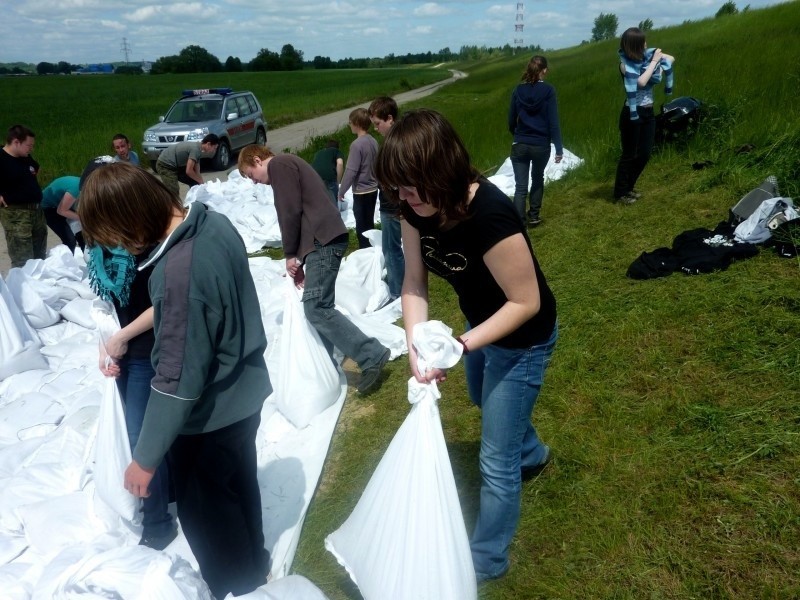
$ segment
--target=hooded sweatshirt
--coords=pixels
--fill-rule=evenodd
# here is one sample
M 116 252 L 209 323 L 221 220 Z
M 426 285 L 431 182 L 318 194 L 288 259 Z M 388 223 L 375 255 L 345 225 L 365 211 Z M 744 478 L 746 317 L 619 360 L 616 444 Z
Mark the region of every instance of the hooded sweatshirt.
M 148 283 L 154 310 L 155 342 L 152 353 L 155 375 L 139 439 L 132 457 L 143 467 L 157 467 L 177 436 L 212 432 L 247 418 L 260 411 L 264 401 L 272 389 L 264 357 L 267 344 L 259 303 L 242 239 L 225 216 L 208 210 L 203 204 L 196 202 L 191 204 L 186 218 L 151 254 L 139 268 L 154 267 Z
M 556 154 L 563 155 L 563 148 L 560 130 L 555 90 L 551 85 L 539 79 L 536 83 L 522 83 L 517 86 L 512 94 L 508 117 L 508 127 L 513 136 L 514 143 L 521 143 L 538 146 L 550 146 L 551 142 L 555 145 Z

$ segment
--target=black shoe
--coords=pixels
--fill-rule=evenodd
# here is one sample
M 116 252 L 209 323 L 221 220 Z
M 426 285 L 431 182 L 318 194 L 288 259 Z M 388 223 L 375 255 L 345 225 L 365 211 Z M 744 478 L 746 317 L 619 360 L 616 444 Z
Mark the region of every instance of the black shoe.
M 374 366 L 363 371 L 357 389 L 360 394 L 367 394 L 378 389 L 380 386 L 380 379 L 383 368 L 390 359 L 391 353 L 389 349 L 386 348 L 378 363 Z
M 536 227 L 542 223 L 541 219 L 537 217 L 538 218 L 529 218 L 527 223 L 529 228 L 531 228 Z
M 177 535 L 177 528 L 173 528 L 169 533 L 159 536 L 151 535 L 147 533 L 143 533 L 142 537 L 140 540 L 139 545 L 146 546 L 155 550 L 161 551 L 165 549 L 170 543 L 176 539 Z
M 537 465 L 521 468 L 521 477 L 522 481 L 528 481 L 540 475 L 547 466 L 551 463 L 553 456 L 552 451 L 548 448 L 547 454 L 543 462 Z

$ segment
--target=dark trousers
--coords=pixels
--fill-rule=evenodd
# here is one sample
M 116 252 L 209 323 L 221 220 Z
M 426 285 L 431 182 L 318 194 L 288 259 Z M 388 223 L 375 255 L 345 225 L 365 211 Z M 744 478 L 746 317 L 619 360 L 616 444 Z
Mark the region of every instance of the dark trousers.
M 175 487 L 178 516 L 189 545 L 197 560 L 203 577 L 215 598 L 222 600 L 229 592 L 237 595 L 247 593 L 264 584 L 269 570 L 269 553 L 264 547 L 261 500 L 257 477 L 257 464 L 255 439 L 260 420 L 260 412 L 217 431 L 202 434 L 178 436 L 169 452 L 169 462 Z
M 44 214 L 47 225 L 59 238 L 63 244 L 67 246 L 74 255 L 76 245 L 76 238 L 69 226 L 67 219 L 58 213 L 56 208 L 43 208 Z
M 360 249 L 372 247 L 370 243 L 363 235 L 363 232 L 375 228 L 374 216 L 378 192 L 377 190 L 366 193 L 353 193 L 353 212 L 356 225 L 356 232 Z
M 514 204 L 523 221 L 539 219 L 542 202 L 544 185 L 544 173 L 550 158 L 550 146 L 536 146 L 523 143 L 514 143 L 511 149 L 510 158 L 515 179 Z M 526 215 L 526 198 L 529 194 L 529 208 Z M 530 192 L 528 195 L 529 183 L 529 172 L 531 177 Z
M 614 190 L 614 198 L 618 199 L 632 191 L 638 179 L 648 162 L 651 155 L 654 143 L 656 126 L 653 107 L 638 107 L 638 120 L 631 120 L 629 107 L 624 106 L 620 115 L 619 126 L 622 150 L 617 169 Z

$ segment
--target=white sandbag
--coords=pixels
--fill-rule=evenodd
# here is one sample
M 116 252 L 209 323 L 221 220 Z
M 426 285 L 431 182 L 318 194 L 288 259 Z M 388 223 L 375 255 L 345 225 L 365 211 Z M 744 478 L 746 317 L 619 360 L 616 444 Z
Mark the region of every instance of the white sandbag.
M 38 425 L 44 424 L 55 428 L 64 416 L 64 408 L 54 397 L 37 392 L 31 392 L 23 395 L 14 401 L 4 406 L 0 414 L 0 444 L 14 442 L 25 438 L 25 431 Z
M 363 233 L 374 246 L 357 250 L 342 260 L 336 282 L 336 305 L 350 315 L 362 314 L 376 310 L 388 302 L 390 297 L 388 286 L 383 280 L 384 266 L 384 259 L 379 240 L 381 232 L 377 230 L 370 230 Z
M 11 376 L 0 382 L 0 407 L 4 406 L 9 403 L 30 392 L 40 390 L 41 387 L 49 381 L 53 374 L 49 369 L 36 369 L 38 370 L 25 371 Z
M 346 569 L 366 600 L 380 600 L 413 598 L 420 600 L 469 600 L 477 598 L 477 586 L 469 544 L 443 434 L 437 403 L 440 396 L 436 383 L 422 384 L 412 377 L 407 385 L 411 411 L 393 439 L 350 517 L 341 527 L 326 538 L 325 546 Z M 420 357 L 420 370 L 451 367 L 460 359 L 462 346 L 450 336 L 452 330 L 439 322 L 428 322 L 414 327 L 413 335 L 414 345 Z
M 42 299 L 32 288 L 28 281 L 28 277 L 22 268 L 12 268 L 7 275 L 6 283 L 17 305 L 28 321 L 36 330 L 56 323 L 60 318 L 59 314 L 45 303 Z
M 132 459 L 122 402 L 114 378 L 107 378 L 98 421 L 97 435 L 95 443 L 94 479 L 97 493 L 101 500 L 127 521 L 134 521 L 138 515 L 139 500 L 124 488 L 124 474 Z
M 26 539 L 31 548 L 42 555 L 53 554 L 74 544 L 91 541 L 106 530 L 105 524 L 94 516 L 91 492 L 80 491 L 21 506 L 16 509 L 22 523 Z
M 4 308 L 5 313 L 0 321 L 2 325 L 3 340 L 0 343 L 6 342 L 8 338 L 6 334 L 10 335 L 15 332 L 21 342 L 32 341 L 38 342 L 36 331 L 25 316 L 16 302 L 13 295 L 4 280 L 0 276 L 0 303 Z
M 78 544 L 63 550 L 47 564 L 33 591 L 32 600 L 64 600 L 76 598 L 114 598 L 160 600 L 212 600 L 210 592 L 198 573 L 183 558 L 137 545 L 123 545 L 125 541 L 111 534 L 100 536 L 88 543 Z
M 385 322 L 381 319 L 372 317 L 376 313 L 368 313 L 361 315 L 351 315 L 348 317 L 363 333 L 369 337 L 376 338 L 382 345 L 390 350 L 392 361 L 403 354 L 407 353 L 407 343 L 404 329 L 396 325 L 392 322 Z
M 0 382 L 11 376 L 22 372 L 47 368 L 48 364 L 46 360 L 41 353 L 39 344 L 31 341 L 26 341 L 16 348 L 5 348 L 0 357 Z M 2 331 L 0 335 L 6 335 L 6 332 Z
M 28 439 L 5 445 L 0 449 L 0 482 L 4 479 L 9 478 L 16 474 L 19 469 L 22 468 L 23 462 L 28 457 L 44 442 L 45 438 L 41 437 Z
M 70 321 L 62 320 L 48 327 L 38 329 L 36 332 L 38 338 L 44 346 L 49 346 L 54 345 L 77 334 L 85 331 L 84 328 Z
M 266 584 L 247 594 L 236 596 L 229 594 L 225 597 L 225 600 L 232 600 L 235 598 L 238 600 L 328 600 L 324 593 L 310 581 L 304 577 L 299 575 L 289 575 Z
M 78 260 L 64 244 L 53 247 L 48 253 L 48 257 L 44 260 L 44 269 L 49 277 L 79 282 L 86 277 L 87 269 L 84 260 Z
M 35 445 L 33 440 L 24 440 L 23 445 L 30 444 L 31 450 L 25 457 L 20 456 L 21 463 L 11 476 L 5 479 L 0 487 L 0 530 L 21 533 L 23 529 L 17 509 L 23 506 L 62 496 L 79 490 L 84 487 L 89 453 L 88 436 L 67 425 L 63 425 L 44 438 L 40 444 Z
M 29 546 L 28 542 L 24 536 L 16 535 L 5 535 L 0 535 L 0 565 L 4 565 L 10 562 L 19 556 Z M 0 585 L 0 590 L 3 589 Z
M 60 313 L 63 318 L 82 326 L 87 329 L 94 329 L 95 325 L 90 313 L 94 304 L 93 300 L 81 298 L 74 298 L 61 308 Z
M 305 316 L 301 299 L 301 291 L 296 288 L 291 278 L 285 278 L 285 298 L 282 329 L 280 335 L 280 356 L 279 367 L 275 383 L 275 403 L 279 411 L 296 427 L 301 429 L 307 426 L 314 417 L 335 403 L 339 395 L 340 389 L 338 372 L 314 327 L 309 324 Z

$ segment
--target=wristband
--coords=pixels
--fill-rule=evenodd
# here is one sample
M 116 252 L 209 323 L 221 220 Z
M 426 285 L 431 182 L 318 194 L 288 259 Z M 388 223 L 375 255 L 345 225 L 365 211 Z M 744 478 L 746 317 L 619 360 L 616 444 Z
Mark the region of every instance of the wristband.
M 468 355 L 469 353 L 469 349 L 465 340 L 462 339 L 461 336 L 457 336 L 459 337 L 456 337 L 456 342 L 457 341 L 461 344 L 463 349 L 462 354 L 464 355 Z

